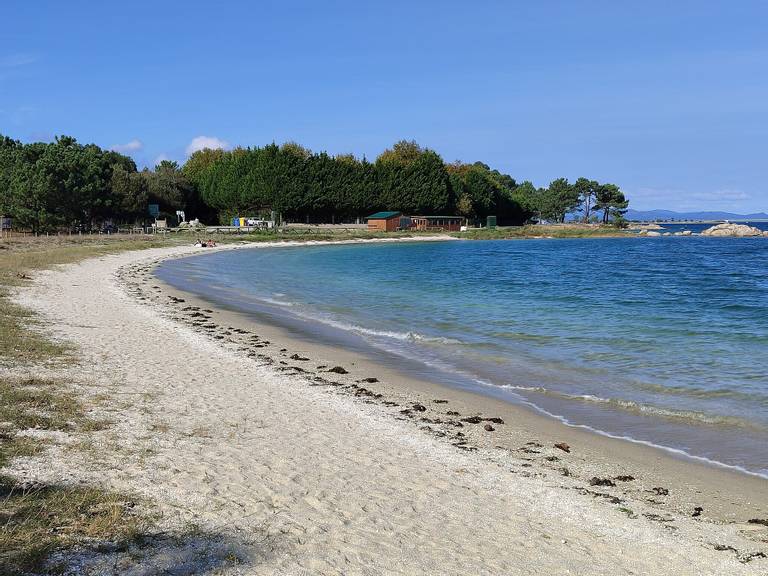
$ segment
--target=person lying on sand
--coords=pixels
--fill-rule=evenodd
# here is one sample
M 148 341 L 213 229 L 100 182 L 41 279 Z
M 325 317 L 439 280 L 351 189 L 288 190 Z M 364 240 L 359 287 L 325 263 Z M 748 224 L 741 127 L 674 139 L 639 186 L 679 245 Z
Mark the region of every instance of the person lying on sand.
M 203 241 L 199 239 L 197 239 L 195 245 L 194 243 L 194 247 L 215 247 L 216 243 L 213 239 L 209 239 L 205 241 Z

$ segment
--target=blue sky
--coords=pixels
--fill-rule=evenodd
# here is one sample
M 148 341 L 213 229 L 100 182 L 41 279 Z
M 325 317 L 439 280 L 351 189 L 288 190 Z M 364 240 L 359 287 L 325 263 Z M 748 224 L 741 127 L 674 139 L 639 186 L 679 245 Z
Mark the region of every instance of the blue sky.
M 717 2 L 572 2 L 245 2 L 105 2 L 4 0 L 0 28 L 0 132 L 25 141 L 50 139 L 58 133 L 128 152 L 143 166 L 165 157 L 183 162 L 189 150 L 202 145 L 243 146 L 295 140 L 317 151 L 363 155 L 372 159 L 399 138 L 414 139 L 440 153 L 445 160 L 483 161 L 517 178 L 544 185 L 556 177 L 588 177 L 621 185 L 636 208 L 707 209 L 742 211 L 768 210 L 768 157 L 768 2 Z

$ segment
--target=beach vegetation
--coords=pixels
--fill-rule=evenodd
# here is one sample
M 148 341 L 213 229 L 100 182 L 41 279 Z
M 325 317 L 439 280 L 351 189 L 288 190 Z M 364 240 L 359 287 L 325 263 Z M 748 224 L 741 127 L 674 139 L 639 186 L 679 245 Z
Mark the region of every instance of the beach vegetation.
M 148 515 L 136 513 L 136 500 L 123 494 L 96 486 L 40 483 L 16 474 L 0 473 L 0 574 L 11 575 L 50 572 L 49 560 L 54 553 L 80 546 L 124 546 L 146 531 L 152 520 Z M 74 361 L 75 351 L 66 344 L 49 340 L 39 329 L 39 321 L 34 314 L 11 301 L 10 292 L 17 286 L 29 281 L 29 275 L 41 269 L 91 256 L 123 250 L 157 245 L 157 241 L 117 240 L 107 242 L 75 237 L 6 240 L 0 251 L 0 360 L 7 369 L 26 369 L 35 365 Z M 12 467 L 15 459 L 37 456 L 48 448 L 54 433 L 76 434 L 84 438 L 109 426 L 109 421 L 91 416 L 86 402 L 74 392 L 66 380 L 2 376 L 0 380 L 0 468 Z
M 581 177 L 572 185 L 564 177 L 553 181 L 548 188 L 537 188 L 531 181 L 519 181 L 481 162 L 445 162 L 437 152 L 412 141 L 401 140 L 382 152 L 373 162 L 347 154 L 316 153 L 295 142 L 226 150 L 204 149 L 193 153 L 183 165 L 165 159 L 155 166 L 139 170 L 130 157 L 61 135 L 52 142 L 23 143 L 0 135 L 0 215 L 12 217 L 13 227 L 37 234 L 55 232 L 91 232 L 123 226 L 147 226 L 157 217 L 174 226 L 178 221 L 176 211 L 184 211 L 188 219 L 198 219 L 209 224 L 228 224 L 233 216 L 280 217 L 286 223 L 331 223 L 358 222 L 373 212 L 391 210 L 413 215 L 455 214 L 465 216 L 472 225 L 483 225 L 488 216 L 496 216 L 499 225 L 520 225 L 530 221 L 564 222 L 568 215 L 580 210 L 585 222 L 590 222 L 594 211 L 601 211 L 604 224 L 628 207 L 618 187 Z
M 112 543 L 130 541 L 147 528 L 148 519 L 133 512 L 134 501 L 124 495 L 92 486 L 72 486 L 29 482 L 7 475 L 0 475 L 0 573 L 9 575 L 38 573 L 45 568 L 47 560 L 53 552 L 85 543 L 104 542 Z M 54 431 L 82 433 L 101 430 L 110 423 L 89 416 L 83 403 L 61 382 L 33 378 L 15 379 L 5 377 L 0 379 L 0 466 L 5 467 L 17 458 L 34 456 L 47 448 L 46 434 Z
M 629 224 L 625 217 L 623 213 L 619 213 L 614 215 L 613 219 L 611 220 L 611 224 L 616 228 L 621 229 L 625 229 L 629 227 Z
M 134 512 L 135 502 L 119 494 L 92 487 L 79 487 L 60 485 L 36 485 L 26 486 L 18 484 L 11 478 L 0 476 L 0 496 L 2 503 L 0 510 L 0 573 L 9 576 L 55 572 L 55 568 L 48 564 L 53 553 L 71 549 L 88 544 L 92 546 L 105 546 L 109 549 L 125 547 L 145 533 L 148 522 L 144 516 Z

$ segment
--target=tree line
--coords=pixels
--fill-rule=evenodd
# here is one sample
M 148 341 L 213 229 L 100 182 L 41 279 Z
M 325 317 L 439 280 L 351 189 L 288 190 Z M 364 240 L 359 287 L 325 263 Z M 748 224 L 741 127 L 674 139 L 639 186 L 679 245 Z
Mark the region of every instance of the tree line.
M 544 220 L 552 222 L 564 222 L 569 214 L 581 214 L 581 220 L 588 222 L 596 221 L 606 224 L 612 221 L 623 223 L 623 215 L 627 210 L 629 202 L 616 184 L 603 184 L 580 176 L 572 185 L 566 178 L 560 178 L 552 181 L 548 187 L 537 190 L 531 205 L 535 210 L 539 220 Z
M 569 214 L 580 213 L 585 221 L 592 221 L 595 213 L 601 212 L 599 220 L 606 223 L 624 213 L 629 203 L 617 186 L 579 177 L 573 184 L 562 178 L 555 180 L 546 188 L 536 188 L 529 180 L 521 183 L 481 162 L 469 164 L 458 161 L 446 164 L 436 152 L 411 141 L 400 141 L 380 154 L 373 163 L 349 154 L 332 156 L 324 152 L 315 153 L 295 143 L 231 150 L 203 150 L 193 154 L 182 169 L 199 190 L 203 201 L 223 215 L 253 213 L 268 206 L 289 220 L 325 222 L 347 220 L 381 210 L 394 210 L 409 214 L 438 214 L 461 215 L 475 222 L 483 222 L 488 215 L 495 215 L 501 225 L 521 224 L 532 219 L 563 222 Z
M 0 213 L 13 218 L 14 227 L 39 232 L 67 229 L 87 229 L 105 222 L 124 224 L 141 224 L 149 221 L 148 204 L 158 204 L 163 215 L 175 215 L 175 210 L 188 208 L 212 215 L 211 210 L 202 203 L 196 189 L 183 174 L 175 162 L 163 161 L 153 170 L 138 171 L 135 162 L 131 158 L 113 151 L 105 150 L 93 144 L 81 145 L 73 137 L 63 136 L 50 143 L 39 142 L 27 144 L 0 135 Z
M 509 176 L 501 174 L 480 163 L 470 165 L 458 163 L 446 165 L 437 153 L 412 142 L 401 141 L 382 153 L 374 162 L 348 155 L 332 156 L 324 152 L 314 153 L 295 143 L 221 151 L 204 150 L 193 154 L 183 169 L 200 191 L 203 201 L 223 214 L 245 214 L 268 208 L 282 214 L 286 220 L 318 222 L 345 221 L 381 210 L 394 210 L 409 214 L 459 214 L 479 220 L 493 213 L 502 221 L 514 224 L 523 222 L 532 215 L 520 186 Z
M 482 163 L 446 162 L 434 151 L 410 141 L 400 141 L 380 154 L 373 162 L 347 154 L 314 153 L 296 143 L 229 150 L 203 150 L 193 153 L 183 166 L 166 160 L 151 169 L 138 170 L 132 158 L 91 144 L 83 145 L 67 135 L 56 138 L 54 142 L 25 144 L 0 135 L 0 212 L 13 218 L 15 226 L 39 232 L 79 226 L 90 227 L 106 222 L 124 225 L 148 223 L 148 205 L 158 204 L 161 215 L 173 218 L 176 210 L 185 210 L 187 216 L 210 224 L 217 220 L 226 224 L 233 215 L 248 216 L 277 211 L 285 221 L 320 222 L 348 222 L 380 210 L 397 210 L 406 214 L 461 215 L 480 224 L 488 215 L 496 215 L 500 225 L 514 225 L 533 220 L 563 222 L 569 214 L 578 214 L 582 220 L 608 222 L 621 216 L 628 203 L 617 186 L 580 178 L 573 183 L 561 177 L 545 188 L 537 188 L 529 181 L 520 182 Z

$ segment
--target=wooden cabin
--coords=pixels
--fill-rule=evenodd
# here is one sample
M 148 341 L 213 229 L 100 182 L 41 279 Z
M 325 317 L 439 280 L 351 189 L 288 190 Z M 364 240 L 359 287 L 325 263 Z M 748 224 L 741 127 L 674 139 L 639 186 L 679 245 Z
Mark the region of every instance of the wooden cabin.
M 465 222 L 465 218 L 461 216 L 412 216 L 412 229 L 420 231 L 460 231 Z
M 392 232 L 397 231 L 400 227 L 401 213 L 396 211 L 385 211 L 383 212 L 378 212 L 367 217 L 367 221 L 368 231 L 373 232 Z

